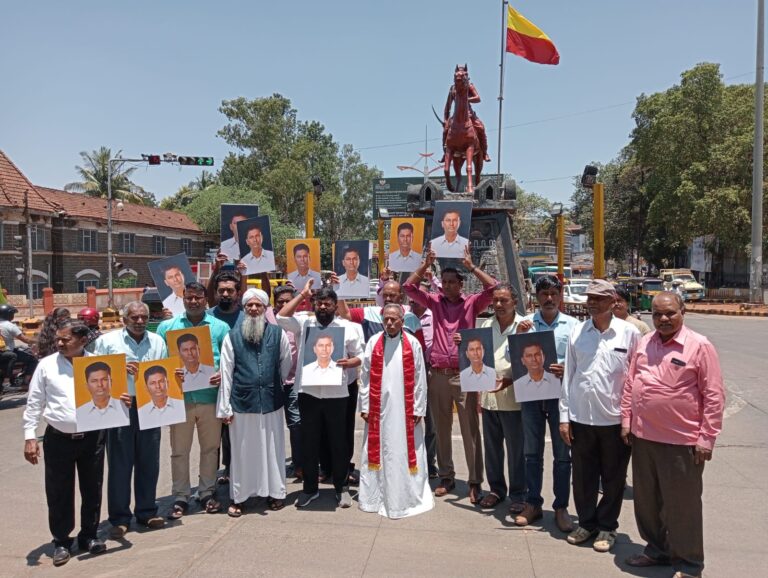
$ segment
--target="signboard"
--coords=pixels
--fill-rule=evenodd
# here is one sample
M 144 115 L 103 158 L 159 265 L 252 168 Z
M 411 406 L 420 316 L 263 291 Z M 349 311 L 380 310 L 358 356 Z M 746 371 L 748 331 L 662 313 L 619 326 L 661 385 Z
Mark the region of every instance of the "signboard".
M 407 190 L 410 185 L 422 185 L 425 179 L 420 175 L 415 175 L 411 177 L 404 177 L 373 179 L 372 183 L 373 199 L 373 215 L 377 217 L 379 208 L 386 208 L 391 217 L 397 217 L 408 216 L 407 207 Z M 445 189 L 445 177 L 432 175 L 429 179 Z M 500 185 L 503 180 L 503 175 L 495 174 L 483 174 L 482 179 L 489 178 L 496 180 Z M 465 174 L 458 189 L 463 192 Z
M 707 244 L 712 242 L 711 236 L 702 236 L 694 238 L 693 240 L 691 252 L 691 270 L 710 273 L 711 271 L 712 254 L 707 250 Z

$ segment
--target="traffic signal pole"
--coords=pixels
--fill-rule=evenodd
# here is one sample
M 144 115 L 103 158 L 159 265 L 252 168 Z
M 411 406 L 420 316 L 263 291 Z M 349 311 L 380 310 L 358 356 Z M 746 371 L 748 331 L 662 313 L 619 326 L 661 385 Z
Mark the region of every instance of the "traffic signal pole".
M 593 186 L 593 215 L 594 237 L 593 243 L 594 247 L 593 266 L 593 278 L 598 279 L 605 279 L 604 242 L 604 188 L 602 182 L 596 182 Z

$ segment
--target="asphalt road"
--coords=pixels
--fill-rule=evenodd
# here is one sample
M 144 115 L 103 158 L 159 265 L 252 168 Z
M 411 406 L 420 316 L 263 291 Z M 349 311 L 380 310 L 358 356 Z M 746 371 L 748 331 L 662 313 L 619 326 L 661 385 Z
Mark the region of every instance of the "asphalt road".
M 598 554 L 589 547 L 570 547 L 555 527 L 550 510 L 540 525 L 525 529 L 514 527 L 502 506 L 489 513 L 469 505 L 464 483 L 457 485 L 457 493 L 440 500 L 432 512 L 396 522 L 360 512 L 357 508 L 336 511 L 330 486 L 309 512 L 290 507 L 275 513 L 259 504 L 239 520 L 196 512 L 160 531 L 131 531 L 121 542 L 110 541 L 108 553 L 97 557 L 78 555 L 62 568 L 52 568 L 42 469 L 24 462 L 21 418 L 25 398 L 13 394 L 0 402 L 0 473 L 5 492 L 2 530 L 0 534 L 0 576 L 46 575 L 133 576 L 227 575 L 272 576 L 390 576 L 394 575 L 596 577 L 630 574 L 636 576 L 670 576 L 669 569 L 635 570 L 623 565 L 624 558 L 641 550 L 642 543 L 634 523 L 630 483 L 621 517 L 617 546 L 608 554 Z M 725 427 L 705 474 L 705 545 L 707 560 L 705 575 L 721 577 L 763 575 L 764 539 L 768 534 L 768 390 L 766 377 L 768 373 L 768 319 L 688 314 L 687 324 L 710 338 L 719 350 L 728 393 Z M 170 476 L 168 438 L 164 432 L 159 493 L 162 512 L 169 507 Z M 454 451 L 459 480 L 467 478 L 456 424 Z M 289 483 L 289 502 L 293 501 L 301 486 Z M 545 500 L 553 494 L 545 481 Z M 228 491 L 223 487 L 218 494 L 226 501 Z M 545 480 L 550 478 L 548 463 Z

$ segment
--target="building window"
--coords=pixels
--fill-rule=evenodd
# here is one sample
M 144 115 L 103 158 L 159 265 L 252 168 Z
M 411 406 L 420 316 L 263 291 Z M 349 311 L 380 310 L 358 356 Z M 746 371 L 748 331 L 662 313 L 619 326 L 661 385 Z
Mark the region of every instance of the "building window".
M 80 252 L 93 253 L 97 252 L 97 245 L 98 231 L 94 230 L 80 230 L 79 241 L 79 248 Z
M 153 236 L 153 254 L 158 255 L 166 255 L 166 238 L 162 236 Z
M 77 281 L 78 291 L 80 293 L 86 293 L 88 287 L 93 287 L 98 288 L 99 284 L 98 279 L 80 279 Z
M 30 225 L 28 230 L 31 240 L 32 250 L 45 250 L 45 232 L 44 228 L 39 227 L 36 225 Z
M 33 276 L 32 287 L 32 299 L 36 300 L 38 299 L 42 299 L 43 295 L 43 289 L 47 287 L 48 283 L 46 280 L 36 279 Z M 19 281 L 19 292 L 26 296 L 27 294 L 26 279 Z
M 132 254 L 136 252 L 135 247 L 135 234 L 131 233 L 120 233 L 120 241 L 122 249 L 121 252 L 126 253 Z
M 191 239 L 187 238 L 182 238 L 181 241 L 182 247 L 182 251 L 188 256 L 192 256 L 192 243 Z

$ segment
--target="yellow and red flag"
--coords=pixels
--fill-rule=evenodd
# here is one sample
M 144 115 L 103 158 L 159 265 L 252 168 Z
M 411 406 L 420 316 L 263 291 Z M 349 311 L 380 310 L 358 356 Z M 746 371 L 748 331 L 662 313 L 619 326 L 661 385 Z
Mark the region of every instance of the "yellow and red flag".
M 554 44 L 546 34 L 508 4 L 506 51 L 513 53 L 535 63 L 554 65 L 559 63 L 559 54 Z

